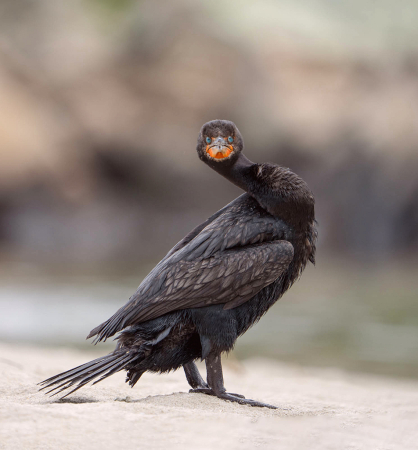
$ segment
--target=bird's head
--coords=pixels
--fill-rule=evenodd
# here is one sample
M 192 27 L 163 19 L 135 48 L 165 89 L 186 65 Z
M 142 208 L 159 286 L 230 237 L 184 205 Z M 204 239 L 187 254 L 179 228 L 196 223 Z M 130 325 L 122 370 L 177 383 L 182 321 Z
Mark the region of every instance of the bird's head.
M 237 127 L 233 122 L 225 120 L 214 120 L 204 124 L 201 129 L 198 137 L 197 146 L 197 151 L 200 159 L 213 168 L 219 168 L 220 165 L 230 166 L 234 164 L 238 158 L 243 148 L 243 139 Z

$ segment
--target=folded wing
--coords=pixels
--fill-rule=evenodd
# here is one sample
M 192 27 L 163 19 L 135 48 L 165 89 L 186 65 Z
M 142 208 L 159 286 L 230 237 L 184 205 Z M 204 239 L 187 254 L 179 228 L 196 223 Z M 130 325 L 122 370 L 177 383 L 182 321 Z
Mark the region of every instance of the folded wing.
M 203 229 L 189 242 L 175 252 L 171 252 L 151 271 L 125 306 L 121 308 L 108 320 L 91 331 L 88 338 L 97 335 L 96 342 L 106 339 L 128 326 L 153 319 L 176 310 L 206 306 L 214 304 L 224 304 L 226 309 L 235 307 L 249 300 L 262 289 L 274 281 L 285 272 L 293 258 L 293 247 L 287 240 L 278 240 L 286 234 L 285 225 L 276 219 L 261 214 L 248 199 L 243 201 L 234 202 Z M 238 209 L 246 208 L 246 214 L 236 214 Z

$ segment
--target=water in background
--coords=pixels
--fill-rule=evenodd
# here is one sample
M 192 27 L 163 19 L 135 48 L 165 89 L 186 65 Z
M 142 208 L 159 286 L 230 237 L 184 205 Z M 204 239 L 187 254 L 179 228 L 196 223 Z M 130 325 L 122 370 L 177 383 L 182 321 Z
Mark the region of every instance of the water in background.
M 418 377 L 418 314 L 416 265 L 395 265 L 375 268 L 323 259 L 314 267 L 309 267 L 298 282 L 255 326 L 239 339 L 233 355 L 239 358 L 263 356 L 304 364 L 339 367 L 359 371 L 366 371 L 390 375 Z M 0 285 L 0 339 L 4 341 L 48 345 L 63 345 L 92 349 L 85 338 L 90 330 L 109 317 L 126 301 L 149 270 L 150 266 L 138 268 L 136 275 L 109 275 L 109 270 L 97 275 L 42 274 L 24 270 L 4 276 Z M 114 347 L 111 341 L 94 348 L 103 354 Z

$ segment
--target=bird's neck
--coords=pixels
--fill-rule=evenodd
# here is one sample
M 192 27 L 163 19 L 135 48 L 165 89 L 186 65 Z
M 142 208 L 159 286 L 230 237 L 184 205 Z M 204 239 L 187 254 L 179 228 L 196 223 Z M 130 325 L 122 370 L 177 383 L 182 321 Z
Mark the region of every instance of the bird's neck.
M 214 170 L 215 170 L 238 187 L 242 189 L 256 199 L 262 208 L 275 215 L 271 207 L 273 206 L 277 206 L 279 197 L 271 185 L 270 181 L 268 178 L 261 180 L 257 176 L 259 164 L 252 162 L 244 155 L 240 153 L 236 161 L 232 164 L 228 166 L 224 165 L 212 166 Z
M 277 165 L 267 164 L 258 164 L 254 163 L 241 153 L 235 162 L 229 166 L 220 164 L 216 166 L 212 166 L 215 170 L 234 184 L 255 198 L 262 208 L 272 215 L 283 219 L 290 223 L 299 224 L 302 222 L 314 220 L 314 200 L 311 192 L 302 179 L 288 169 Z
M 255 181 L 252 168 L 256 165 L 245 156 L 241 153 L 238 157 L 234 164 L 226 166 L 221 164 L 217 165 L 213 165 L 212 168 L 235 185 L 240 188 L 249 193 L 251 193 L 252 187 Z

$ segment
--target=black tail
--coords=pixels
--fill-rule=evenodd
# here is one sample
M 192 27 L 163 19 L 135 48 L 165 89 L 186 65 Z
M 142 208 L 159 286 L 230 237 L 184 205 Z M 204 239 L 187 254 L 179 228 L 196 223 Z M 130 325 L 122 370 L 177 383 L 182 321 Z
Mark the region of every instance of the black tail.
M 99 376 L 102 376 L 92 384 L 96 384 L 109 376 L 121 370 L 136 357 L 130 353 L 122 352 L 124 353 L 113 353 L 96 359 L 72 369 L 54 376 L 43 381 L 37 384 L 42 386 L 40 390 L 52 387 L 47 393 L 57 390 L 53 395 L 55 395 L 75 385 L 74 389 L 64 395 L 63 398 L 74 392 Z

